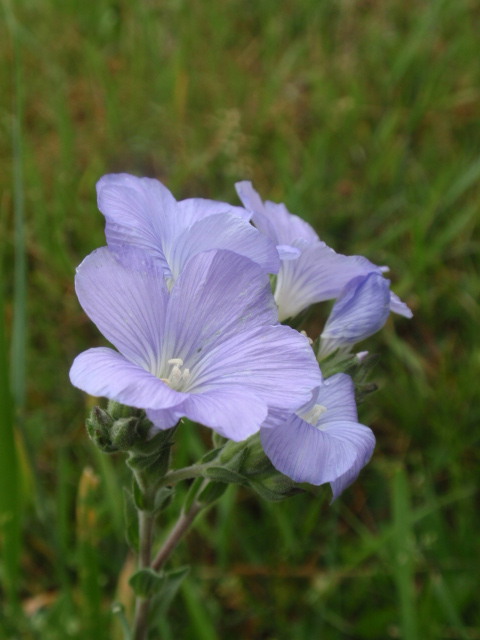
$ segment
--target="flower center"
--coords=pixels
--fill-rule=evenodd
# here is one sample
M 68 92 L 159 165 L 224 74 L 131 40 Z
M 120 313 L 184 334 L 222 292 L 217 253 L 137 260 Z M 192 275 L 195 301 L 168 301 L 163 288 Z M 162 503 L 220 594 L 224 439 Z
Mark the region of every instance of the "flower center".
M 321 415 L 322 415 L 327 411 L 327 407 L 323 405 L 319 404 L 315 404 L 314 406 L 310 408 L 306 413 L 298 414 L 302 419 L 310 424 L 315 427 L 316 427 L 319 419 Z
M 168 360 L 168 364 L 169 364 L 171 368 L 169 374 L 167 378 L 159 378 L 167 384 L 173 389 L 178 391 L 185 387 L 186 384 L 191 377 L 190 370 L 185 367 L 182 371 L 183 364 L 183 360 L 180 358 L 173 358 Z

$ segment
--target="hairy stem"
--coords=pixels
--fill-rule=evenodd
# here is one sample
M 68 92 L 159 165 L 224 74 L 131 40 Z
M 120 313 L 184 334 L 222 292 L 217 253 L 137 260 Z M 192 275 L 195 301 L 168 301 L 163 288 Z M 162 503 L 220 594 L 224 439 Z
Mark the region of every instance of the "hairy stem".
M 194 501 L 193 503 L 187 512 L 182 513 L 153 561 L 151 565 L 154 570 L 158 571 L 164 564 L 193 522 L 198 513 L 202 510 L 204 506 Z
M 145 568 L 150 566 L 154 520 L 150 512 L 144 511 L 139 511 L 139 568 Z M 136 600 L 135 617 L 133 631 L 133 640 L 146 640 L 148 631 L 148 616 L 150 604 L 150 599 L 141 598 L 137 596 Z

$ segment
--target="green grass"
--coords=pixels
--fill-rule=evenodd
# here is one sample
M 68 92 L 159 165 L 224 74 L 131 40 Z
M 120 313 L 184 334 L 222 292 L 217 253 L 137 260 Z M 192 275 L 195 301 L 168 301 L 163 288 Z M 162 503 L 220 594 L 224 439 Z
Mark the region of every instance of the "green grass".
M 373 459 L 358 481 L 331 507 L 327 489 L 266 508 L 244 491 L 229 490 L 223 503 L 203 517 L 171 562 L 194 565 L 168 619 L 161 621 L 161 637 L 191 640 L 232 637 L 253 640 L 480 639 L 478 607 L 478 516 L 480 325 L 479 233 L 480 169 L 478 32 L 480 28 L 480 5 L 473 0 L 424 2 L 402 1 L 208 2 L 99 0 L 93 4 L 67 0 L 3 0 L 0 27 L 1 66 L 0 217 L 4 337 L 0 341 L 0 495 L 1 586 L 0 637 L 8 639 L 122 638 L 121 625 L 109 611 L 114 599 L 130 605 L 128 588 L 117 576 L 129 568 L 122 528 L 121 493 L 128 476 L 120 458 L 100 457 L 88 441 L 83 425 L 88 400 L 68 383 L 68 369 L 76 353 L 103 340 L 78 306 L 73 289 L 74 268 L 88 252 L 104 243 L 103 219 L 96 209 L 94 183 L 104 172 L 123 171 L 162 178 L 178 198 L 199 195 L 236 202 L 233 182 L 251 178 L 264 197 L 282 202 L 314 224 L 322 238 L 341 252 L 367 255 L 374 262 L 390 265 L 395 290 L 414 308 L 414 320 L 391 319 L 382 333 L 363 345 L 381 356 L 375 375 L 381 389 L 361 407 L 361 419 L 375 430 L 378 445 Z M 179 464 L 194 459 L 208 442 L 208 433 L 185 433 L 176 446 Z M 311 333 L 318 331 L 321 319 L 312 319 Z

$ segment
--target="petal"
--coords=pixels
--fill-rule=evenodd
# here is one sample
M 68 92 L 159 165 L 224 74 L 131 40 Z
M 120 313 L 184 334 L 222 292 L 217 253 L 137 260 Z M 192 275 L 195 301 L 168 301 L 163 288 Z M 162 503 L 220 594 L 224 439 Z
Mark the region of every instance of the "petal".
M 310 400 L 313 387 L 321 385 L 321 375 L 319 367 L 307 339 L 296 331 L 286 326 L 278 325 L 260 327 L 239 333 L 222 342 L 212 349 L 208 350 L 192 369 L 192 386 L 189 390 L 193 393 L 201 393 L 215 389 L 223 389 L 227 386 L 237 386 L 248 391 L 251 397 L 262 401 L 267 408 L 295 410 Z
M 275 229 L 277 240 L 279 244 L 288 244 L 300 239 L 309 242 L 315 242 L 319 240 L 318 235 L 310 224 L 295 214 L 291 214 L 283 203 L 276 203 L 265 200 L 264 207 L 264 216 L 267 217 L 271 224 Z M 257 227 L 257 218 L 254 214 L 253 221 Z M 259 220 L 258 224 L 262 224 Z
M 295 242 L 294 246 L 299 246 L 302 252 L 298 259 L 293 261 L 283 262 L 278 275 L 275 293 L 275 297 L 279 310 L 279 321 L 295 316 L 312 304 L 338 297 L 347 283 L 355 277 L 373 272 L 380 273 L 379 268 L 365 258 L 358 256 L 347 256 L 337 253 L 320 240 L 307 245 L 303 242 Z
M 258 194 L 249 181 L 243 181 L 235 184 L 238 196 L 246 208 L 253 212 L 253 221 L 256 227 L 263 233 L 267 235 L 279 245 L 287 245 L 292 244 L 294 240 L 302 238 L 309 241 L 314 241 L 318 240 L 318 236 L 312 227 L 305 221 L 301 218 L 289 212 L 283 203 L 278 204 L 268 201 L 263 202 Z
M 375 272 L 368 275 L 355 278 L 346 285 L 333 307 L 321 336 L 325 344 L 321 346 L 323 355 L 330 352 L 343 345 L 356 343 L 372 335 L 381 329 L 385 323 L 390 313 L 390 281 Z
M 409 307 L 394 293 L 392 291 L 390 294 L 390 308 L 393 312 L 401 315 L 407 318 L 412 318 L 413 314 Z
M 202 219 L 186 230 L 178 237 L 169 260 L 174 278 L 178 277 L 190 258 L 199 253 L 215 249 L 228 250 L 248 258 L 260 266 L 265 273 L 277 273 L 281 262 L 274 244 L 246 221 L 236 216 L 221 214 L 215 214 Z
M 307 482 L 314 485 L 319 485 L 328 482 L 337 484 L 333 488 L 335 499 L 345 487 L 355 479 L 361 469 L 370 459 L 375 443 L 374 436 L 370 429 L 360 424 L 341 421 L 330 423 L 328 429 L 320 430 L 294 415 L 274 428 L 262 428 L 260 432 L 262 444 L 267 455 L 278 470 L 297 482 Z
M 267 324 L 275 324 L 277 320 L 275 307 L 268 276 L 251 260 L 229 251 L 211 251 L 195 255 L 190 259 L 171 291 L 165 330 L 166 332 L 165 343 L 168 347 L 164 358 L 181 358 L 189 369 L 217 343 L 250 327 Z
M 298 248 L 291 245 L 277 245 L 277 249 L 279 256 L 281 260 L 296 260 L 301 254 L 301 250 Z
M 326 379 L 323 384 L 319 387 L 316 403 L 326 407 L 327 411 L 321 416 L 317 426 L 323 426 L 326 422 L 339 421 L 357 422 L 358 416 L 355 398 L 355 390 L 353 381 L 351 377 L 344 373 L 338 373 Z
M 161 262 L 168 272 L 168 268 L 165 262 L 164 251 L 183 228 L 176 201 L 168 189 L 157 180 L 148 178 L 140 178 L 127 174 L 109 174 L 101 178 L 97 184 L 98 207 L 106 219 L 105 231 L 109 247 L 116 252 L 121 252 L 125 245 L 134 246 L 146 251 L 153 257 Z
M 73 385 L 96 397 L 106 397 L 127 405 L 143 409 L 147 408 L 158 409 L 175 407 L 183 402 L 187 395 L 172 389 L 161 380 L 142 368 L 128 360 L 123 356 L 112 349 L 101 347 L 87 350 L 76 357 L 70 371 L 70 379 Z
M 264 402 L 239 385 L 232 385 L 228 384 L 222 388 L 212 390 L 199 394 L 191 394 L 185 404 L 185 415 L 191 419 L 213 429 L 221 435 L 235 441 L 242 441 L 258 431 L 262 422 L 267 414 L 267 408 Z
M 184 403 L 180 403 L 180 404 L 171 409 L 147 409 L 146 413 L 148 418 L 153 424 L 156 429 L 165 430 L 174 426 L 185 414 L 183 409 Z
M 185 228 L 192 225 L 196 222 L 205 218 L 211 215 L 222 214 L 233 215 L 242 219 L 249 221 L 251 217 L 251 212 L 242 207 L 232 205 L 218 201 L 200 198 L 190 198 L 178 202 L 178 206 Z
M 75 280 L 75 286 L 78 298 L 84 310 L 106 338 L 129 360 L 152 372 L 156 372 L 158 357 L 161 351 L 161 338 L 165 321 L 168 293 L 160 270 L 152 263 L 135 252 L 127 252 L 129 268 L 119 263 L 107 247 L 102 247 L 86 257 L 78 268 Z
M 252 183 L 249 181 L 240 181 L 235 184 L 235 188 L 241 201 L 246 208 L 252 212 L 257 212 L 262 213 L 264 209 L 263 203 L 257 191 L 253 187 Z
M 331 481 L 331 486 L 334 500 L 351 484 L 355 481 L 363 467 L 370 461 L 375 447 L 375 437 L 372 431 L 367 427 L 358 423 L 338 422 L 332 422 L 327 431 L 337 442 L 337 447 L 341 444 L 355 451 L 355 458 L 353 464 L 343 473 L 335 479 Z

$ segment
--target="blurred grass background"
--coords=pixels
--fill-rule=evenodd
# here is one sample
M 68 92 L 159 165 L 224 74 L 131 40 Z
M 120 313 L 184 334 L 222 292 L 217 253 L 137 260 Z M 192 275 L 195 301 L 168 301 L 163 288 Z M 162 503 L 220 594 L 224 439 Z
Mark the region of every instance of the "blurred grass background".
M 0 200 L 2 331 L 0 335 L 0 492 L 1 584 L 0 639 L 122 638 L 109 606 L 114 599 L 130 606 L 126 577 L 132 566 L 124 540 L 121 501 L 124 461 L 96 453 L 82 426 L 89 401 L 68 383 L 68 369 L 76 353 L 103 340 L 78 306 L 73 289 L 74 268 L 88 252 L 104 243 L 102 216 L 96 211 L 94 182 L 105 172 L 122 171 L 161 178 L 179 199 L 195 195 L 236 202 L 233 182 L 251 178 L 263 197 L 285 202 L 291 211 L 306 217 L 333 248 L 390 265 L 395 289 L 415 310 L 412 322 L 396 317 L 365 347 L 382 356 L 374 376 L 381 389 L 360 408 L 362 421 L 373 426 L 378 442 L 375 457 L 356 483 L 331 507 L 329 489 L 265 507 L 249 494 L 229 489 L 226 500 L 204 517 L 173 560 L 177 564 L 193 561 L 193 569 L 157 637 L 188 640 L 238 638 L 253 640 L 369 639 L 440 640 L 480 638 L 478 509 L 480 344 L 479 333 L 480 60 L 479 54 L 480 4 L 473 0 L 327 0 L 239 2 L 164 0 L 3 0 L 0 24 L 1 80 Z M 209 434 L 186 431 L 176 450 L 179 464 L 200 454 Z

